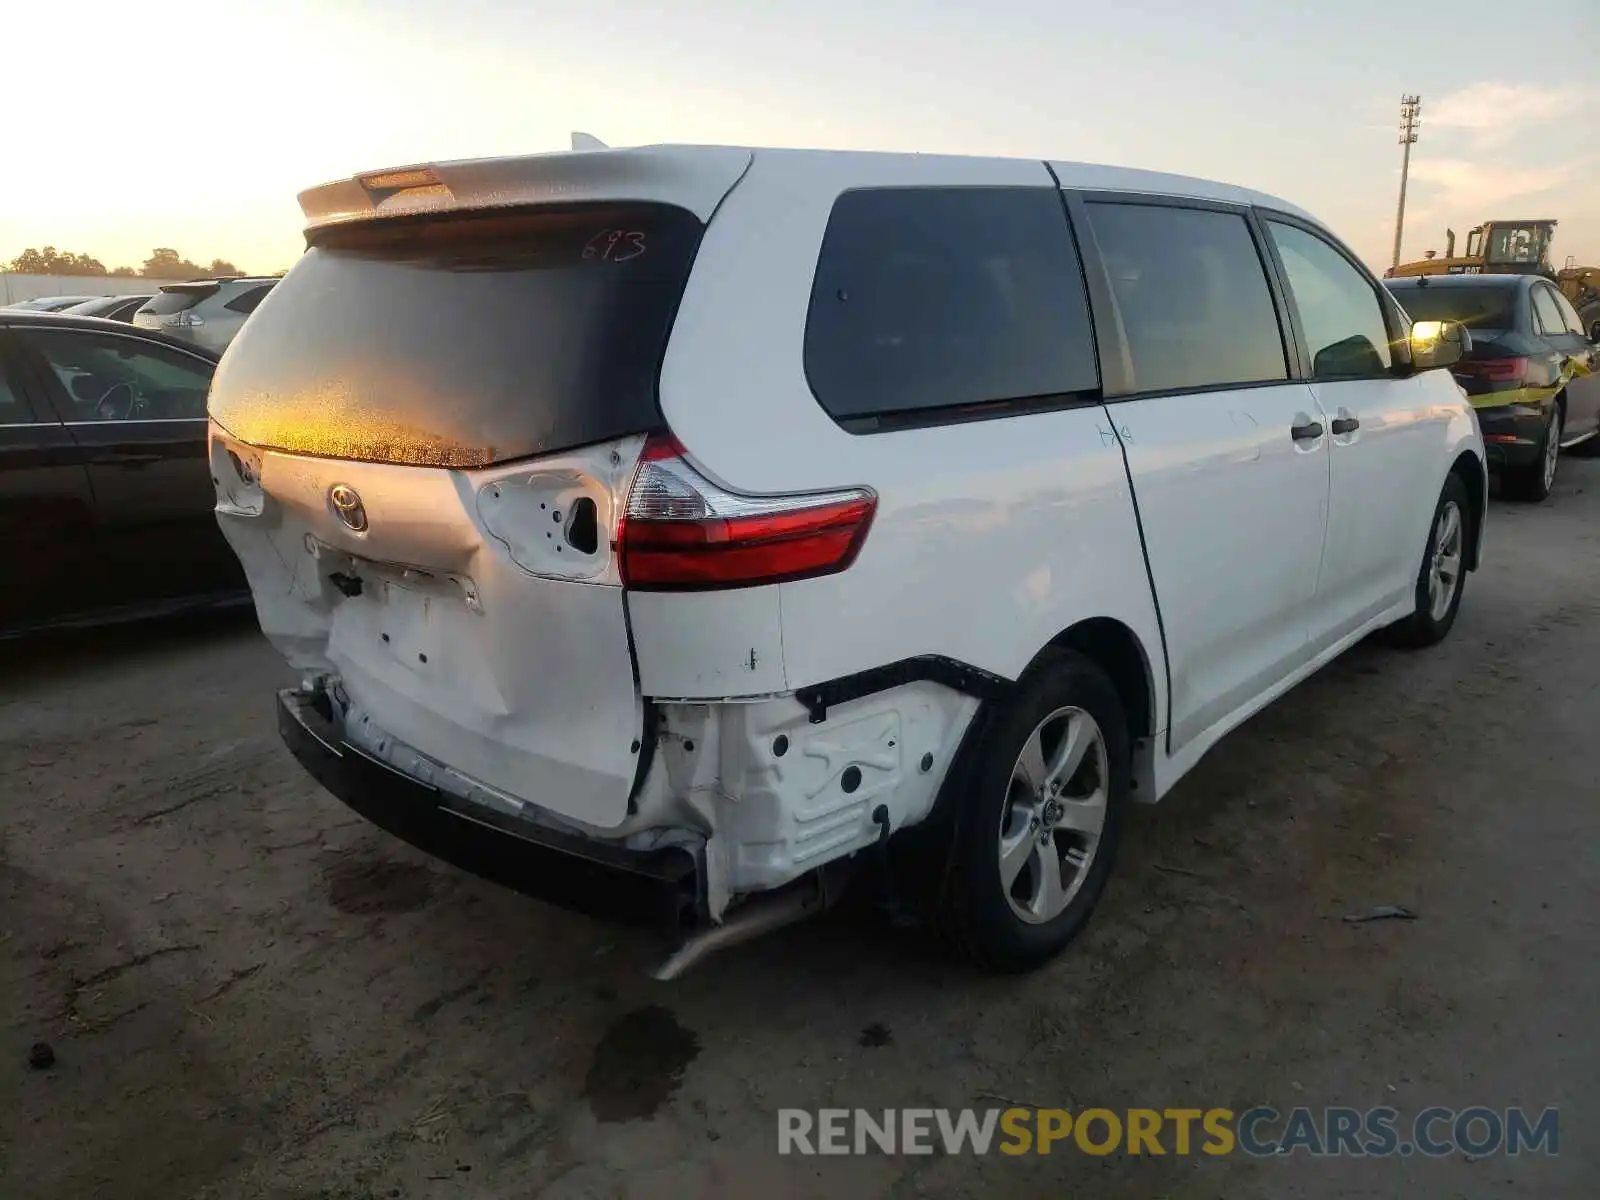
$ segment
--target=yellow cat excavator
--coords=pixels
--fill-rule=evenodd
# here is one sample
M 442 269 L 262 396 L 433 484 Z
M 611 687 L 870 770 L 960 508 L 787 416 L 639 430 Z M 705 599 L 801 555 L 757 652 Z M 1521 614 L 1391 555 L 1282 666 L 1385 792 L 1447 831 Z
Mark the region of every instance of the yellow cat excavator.
M 1578 312 L 1591 341 L 1600 343 L 1600 268 L 1574 265 L 1571 259 L 1559 271 L 1551 266 L 1549 251 L 1557 220 L 1551 219 L 1489 221 L 1468 232 L 1464 255 L 1455 256 L 1456 235 L 1453 230 L 1446 230 L 1446 250 L 1442 258 L 1430 249 L 1422 259 L 1403 263 L 1385 272 L 1386 277 L 1398 277 L 1443 274 L 1541 274 L 1553 280 Z

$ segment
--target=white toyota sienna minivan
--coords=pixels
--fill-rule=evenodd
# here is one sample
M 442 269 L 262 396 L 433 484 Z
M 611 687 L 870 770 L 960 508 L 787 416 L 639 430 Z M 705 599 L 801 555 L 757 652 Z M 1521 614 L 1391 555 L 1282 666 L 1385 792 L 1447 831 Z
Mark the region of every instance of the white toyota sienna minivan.
M 1410 322 L 1360 261 L 1313 216 L 1269 196 L 1199 179 L 1053 161 L 655 146 L 437 164 L 369 173 L 302 193 L 309 248 L 225 354 L 209 400 L 218 519 L 249 575 L 262 628 L 304 679 L 278 698 L 282 736 L 315 779 L 382 828 L 446 860 L 557 904 L 665 923 L 680 940 L 659 973 L 671 977 L 711 948 L 822 908 L 859 867 L 879 872 L 895 902 L 922 905 L 959 951 L 998 971 L 1039 965 L 1077 934 L 1106 885 L 1127 803 L 1157 801 L 1226 732 L 1373 630 L 1422 646 L 1446 636 L 1479 553 L 1486 495 L 1483 445 L 1470 407 L 1447 370 L 1466 338 L 1458 325 Z

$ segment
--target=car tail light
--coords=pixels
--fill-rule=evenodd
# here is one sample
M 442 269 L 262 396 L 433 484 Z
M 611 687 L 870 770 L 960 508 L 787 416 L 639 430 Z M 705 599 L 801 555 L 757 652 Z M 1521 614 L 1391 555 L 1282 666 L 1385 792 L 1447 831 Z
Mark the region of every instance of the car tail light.
M 1484 380 L 1490 382 L 1505 382 L 1522 380 L 1530 363 L 1527 357 L 1512 357 L 1491 359 L 1461 360 L 1452 369 L 1455 374 Z
M 848 568 L 861 548 L 875 511 L 877 496 L 865 487 L 787 496 L 752 496 L 733 493 L 711 482 L 687 461 L 683 447 L 668 434 L 648 438 L 633 481 L 617 535 L 621 576 L 627 587 L 643 590 L 723 589 L 774 583 L 835 573 Z
M 171 327 L 195 327 L 204 325 L 204 318 L 190 311 L 184 311 L 169 316 L 163 321 L 164 325 Z

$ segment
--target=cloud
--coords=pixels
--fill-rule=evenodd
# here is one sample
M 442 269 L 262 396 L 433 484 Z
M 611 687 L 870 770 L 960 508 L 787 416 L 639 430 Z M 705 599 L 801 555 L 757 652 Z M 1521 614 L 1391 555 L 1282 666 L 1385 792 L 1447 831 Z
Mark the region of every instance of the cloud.
M 1486 212 L 1515 199 L 1540 195 L 1565 186 L 1581 173 L 1587 175 L 1594 164 L 1569 162 L 1537 167 L 1521 167 L 1511 170 L 1460 159 L 1422 159 L 1412 162 L 1411 173 L 1413 180 L 1424 185 L 1422 189 L 1429 207 L 1458 212 Z
M 1595 91 L 1583 87 L 1504 83 L 1485 81 L 1446 95 L 1431 106 L 1424 104 L 1423 127 L 1462 130 L 1480 147 L 1503 145 L 1528 127 L 1559 120 L 1574 114 L 1596 98 Z
M 1593 226 L 1579 217 L 1574 223 L 1569 204 L 1554 194 L 1576 181 L 1594 177 L 1600 160 L 1507 170 L 1458 159 L 1412 161 L 1413 190 L 1406 216 L 1407 246 L 1404 254 L 1409 258 L 1420 254 L 1419 244 L 1444 249 L 1438 237 L 1447 225 L 1462 235 L 1479 222 L 1492 219 L 1554 217 L 1562 219 L 1565 251 L 1578 252 Z

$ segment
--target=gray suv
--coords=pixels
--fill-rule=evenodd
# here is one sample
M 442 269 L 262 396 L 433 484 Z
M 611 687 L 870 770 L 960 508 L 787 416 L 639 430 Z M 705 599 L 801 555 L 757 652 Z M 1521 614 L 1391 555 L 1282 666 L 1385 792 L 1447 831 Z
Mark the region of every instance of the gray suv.
M 238 333 L 244 322 L 279 280 L 272 277 L 230 277 L 166 285 L 132 317 L 135 327 L 156 330 L 183 339 L 220 354 Z

